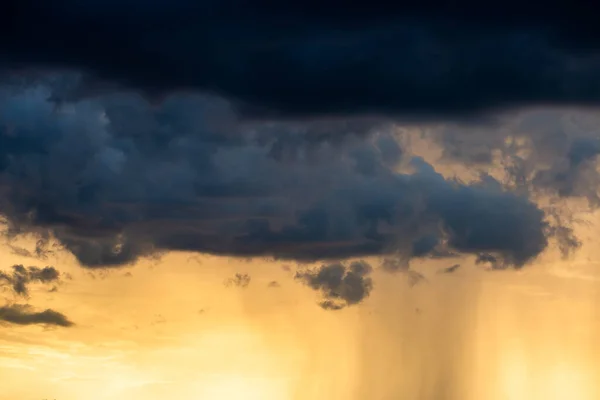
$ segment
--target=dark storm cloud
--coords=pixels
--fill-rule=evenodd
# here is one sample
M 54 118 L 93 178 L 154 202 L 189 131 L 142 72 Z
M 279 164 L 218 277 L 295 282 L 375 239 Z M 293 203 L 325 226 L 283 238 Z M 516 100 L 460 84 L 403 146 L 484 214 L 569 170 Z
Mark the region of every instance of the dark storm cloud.
M 299 280 L 314 290 L 320 292 L 324 299 L 319 304 L 323 309 L 338 310 L 350 305 L 354 305 L 359 303 L 369 296 L 373 286 L 371 278 L 368 275 L 372 272 L 372 267 L 364 261 L 355 261 L 345 265 L 341 263 L 326 264 L 314 269 L 308 269 L 296 272 L 295 278 Z
M 362 120 L 319 120 L 302 122 L 242 123 L 225 100 L 197 95 L 180 95 L 167 98 L 160 106 L 153 106 L 135 94 L 120 93 L 67 103 L 57 107 L 51 101 L 53 82 L 24 87 L 6 86 L 0 89 L 0 136 L 7 145 L 0 147 L 0 213 L 6 217 L 9 236 L 34 233 L 43 240 L 52 236 L 83 265 L 92 267 L 119 266 L 172 249 L 242 257 L 268 257 L 306 262 L 377 255 L 409 257 L 488 252 L 518 267 L 537 256 L 547 246 L 545 214 L 527 199 L 503 191 L 499 183 L 489 179 L 469 186 L 444 178 L 422 159 L 405 156 L 388 125 L 364 125 Z M 410 165 L 414 173 L 396 173 L 399 165 Z
M 33 266 L 26 267 L 22 265 L 13 265 L 10 273 L 0 271 L 0 287 L 5 285 L 9 286 L 14 293 L 20 296 L 28 297 L 29 291 L 28 285 L 32 283 L 52 284 L 59 283 L 61 274 L 53 266 L 48 266 L 41 268 Z
M 56 311 L 49 309 L 40 312 L 34 311 L 29 305 L 13 304 L 0 307 L 0 323 L 4 322 L 17 325 L 44 325 L 51 326 L 70 327 L 74 325 L 65 315 Z
M 453 2 L 438 0 L 416 2 L 364 1 L 352 2 L 330 1 L 203 1 L 181 0 L 139 1 L 5 0 L 0 11 L 0 61 L 5 68 L 69 68 L 88 73 L 92 78 L 82 89 L 71 94 L 109 90 L 117 86 L 138 88 L 156 97 L 177 89 L 196 89 L 214 92 L 239 101 L 247 113 L 296 116 L 321 114 L 368 113 L 447 116 L 474 113 L 481 110 L 535 104 L 590 104 L 600 102 L 599 28 L 593 3 L 576 1 L 539 5 L 515 0 L 487 2 L 464 0 Z M 112 84 L 104 87 L 93 78 L 99 78 Z

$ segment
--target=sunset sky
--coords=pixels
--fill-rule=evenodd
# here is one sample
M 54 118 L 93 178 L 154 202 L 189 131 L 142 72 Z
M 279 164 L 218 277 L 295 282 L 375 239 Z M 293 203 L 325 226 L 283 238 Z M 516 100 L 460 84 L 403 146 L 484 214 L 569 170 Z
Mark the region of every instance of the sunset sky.
M 0 400 L 165 400 L 596 400 L 600 398 L 600 251 L 597 244 L 600 227 L 600 31 L 592 10 L 576 4 L 540 9 L 510 0 L 483 4 L 462 0 L 452 7 L 440 0 L 409 6 L 376 0 L 348 2 L 193 1 L 7 1 L 0 14 Z

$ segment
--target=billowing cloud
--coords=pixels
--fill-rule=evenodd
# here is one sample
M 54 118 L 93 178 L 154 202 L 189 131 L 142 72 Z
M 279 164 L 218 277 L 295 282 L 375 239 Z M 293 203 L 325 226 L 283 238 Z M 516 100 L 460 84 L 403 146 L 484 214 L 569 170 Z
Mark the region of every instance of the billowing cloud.
M 65 315 L 51 309 L 47 309 L 41 312 L 35 311 L 30 305 L 13 304 L 0 307 L 0 323 L 4 322 L 6 323 L 18 325 L 41 325 L 65 327 L 70 327 L 74 325 Z
M 307 262 L 379 255 L 409 258 L 414 256 L 489 253 L 518 268 L 534 258 L 546 247 L 548 231 L 544 212 L 525 197 L 508 193 L 492 178 L 469 185 L 444 178 L 422 159 L 407 156 L 396 141 L 392 127 L 354 119 L 247 123 L 240 121 L 225 100 L 199 95 L 173 95 L 159 106 L 153 106 L 137 95 L 120 93 L 72 102 L 58 107 L 49 100 L 53 93 L 52 84 L 25 87 L 5 86 L 0 91 L 0 213 L 6 217 L 8 234 L 33 233 L 42 238 L 54 237 L 84 265 L 92 267 L 116 266 L 135 262 L 138 258 L 175 250 L 244 257 L 266 257 Z M 398 172 L 401 165 L 413 172 Z
M 372 271 L 372 267 L 364 261 L 353 261 L 347 265 L 340 263 L 326 264 L 314 269 L 299 270 L 294 277 L 314 290 L 320 292 L 323 298 L 320 304 L 321 308 L 332 310 L 338 310 L 348 306 L 357 304 L 369 296 L 373 286 L 372 279 L 368 276 Z
M 26 267 L 22 265 L 12 265 L 12 271 L 8 273 L 0 271 L 0 287 L 5 285 L 9 286 L 16 295 L 27 297 L 29 293 L 29 289 L 28 285 L 32 283 L 52 284 L 60 281 L 61 273 L 52 266 L 48 266 L 41 268 L 33 266 Z
M 228 2 L 179 0 L 144 2 L 139 0 L 93 1 L 58 0 L 52 2 L 9 0 L 3 3 L 0 22 L 0 63 L 6 68 L 69 68 L 103 79 L 112 85 L 137 88 L 156 96 L 180 89 L 194 89 L 218 93 L 239 101 L 246 113 L 297 116 L 354 113 L 385 113 L 411 115 L 441 115 L 472 114 L 482 110 L 536 104 L 597 104 L 600 100 L 600 65 L 597 51 L 600 34 L 593 7 L 581 6 L 581 2 L 563 3 L 559 6 L 526 4 L 514 0 L 488 3 L 466 0 L 450 3 L 439 0 L 418 2 L 360 1 L 350 5 L 337 1 L 314 2 L 298 1 L 274 2 L 261 0 Z M 104 88 L 91 79 L 82 90 L 96 92 Z

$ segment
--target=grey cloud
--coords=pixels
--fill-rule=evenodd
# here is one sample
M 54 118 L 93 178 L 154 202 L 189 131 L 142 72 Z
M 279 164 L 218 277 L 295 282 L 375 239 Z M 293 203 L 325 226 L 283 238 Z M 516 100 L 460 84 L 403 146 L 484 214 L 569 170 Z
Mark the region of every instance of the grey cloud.
M 551 202 L 545 209 L 547 225 L 546 236 L 555 240 L 564 256 L 574 252 L 581 244 L 574 234 L 574 227 L 577 222 L 563 200 L 584 199 L 590 207 L 597 208 L 600 204 L 600 169 L 597 161 L 600 150 L 600 120 L 596 109 L 550 109 L 523 111 L 519 113 L 507 114 L 481 124 L 448 124 L 429 128 L 425 135 L 428 140 L 433 140 L 442 148 L 444 161 L 466 165 L 471 171 L 485 176 L 490 170 L 502 171 L 503 176 L 501 184 L 508 191 L 529 197 L 550 198 Z
M 340 263 L 326 264 L 314 269 L 308 269 L 297 272 L 295 278 L 308 286 L 314 290 L 320 292 L 324 299 L 320 302 L 320 306 L 325 309 L 338 310 L 347 306 L 354 305 L 359 303 L 369 296 L 373 286 L 372 280 L 369 276 L 373 268 L 364 261 L 354 261 L 347 265 Z
M 40 312 L 34 311 L 31 306 L 26 305 L 14 304 L 0 307 L 0 322 L 3 322 L 18 325 L 38 325 L 36 324 L 51 326 L 70 327 L 75 324 L 64 315 L 51 309 L 47 309 Z
M 595 206 L 600 205 L 600 198 L 597 191 L 600 183 L 600 175 L 596 167 L 596 158 L 600 153 L 600 138 L 591 138 L 576 138 L 572 139 L 565 154 L 548 169 L 541 170 L 536 173 L 532 181 L 535 186 L 554 190 L 560 197 L 585 197 Z
M 152 105 L 136 94 L 117 93 L 55 106 L 50 100 L 55 85 L 44 81 L 36 86 L 0 88 L 0 179 L 0 211 L 8 220 L 8 235 L 32 233 L 42 238 L 54 237 L 86 267 L 120 266 L 173 249 L 241 257 L 266 257 L 307 262 L 369 256 L 393 256 L 407 259 L 418 256 L 446 256 L 456 252 L 471 253 L 492 252 L 518 268 L 537 256 L 547 246 L 545 214 L 529 200 L 503 191 L 498 183 L 487 180 L 470 186 L 445 179 L 420 158 L 409 159 L 399 146 L 389 125 L 350 119 L 249 123 L 241 121 L 225 100 L 201 95 L 180 95 L 167 98 L 161 105 Z M 401 163 L 414 165 L 414 173 L 398 173 L 395 167 Z M 447 248 L 438 250 L 431 238 L 437 238 Z
M 49 248 L 49 244 L 48 237 L 44 239 L 38 239 L 32 251 L 24 247 L 20 247 L 10 243 L 10 241 L 8 245 L 11 251 L 15 254 L 22 257 L 34 258 L 40 260 L 47 260 L 49 256 L 55 253 L 55 251 Z
M 235 287 L 245 288 L 249 286 L 251 279 L 250 275 L 246 274 L 236 273 L 233 277 L 226 280 L 225 283 L 226 286 L 230 287 L 234 286 Z
M 447 274 L 456 272 L 461 266 L 460 264 L 455 264 L 451 266 L 442 269 L 438 272 Z
M 600 175 L 596 167 L 597 156 L 600 152 L 600 118 L 595 110 L 550 109 L 525 111 L 502 116 L 483 124 L 462 125 L 450 124 L 434 128 L 429 131 L 429 137 L 438 142 L 442 147 L 445 159 L 462 163 L 482 172 L 486 171 L 492 166 L 504 165 L 511 188 L 531 192 L 541 192 L 561 197 L 580 197 L 588 199 L 593 206 L 600 204 L 597 188 L 600 184 Z
M 27 297 L 29 293 L 28 285 L 32 283 L 53 284 L 60 282 L 61 273 L 52 266 L 48 266 L 41 268 L 33 266 L 26 267 L 22 265 L 13 265 L 10 273 L 0 271 L 0 286 L 8 285 L 15 294 L 22 296 Z

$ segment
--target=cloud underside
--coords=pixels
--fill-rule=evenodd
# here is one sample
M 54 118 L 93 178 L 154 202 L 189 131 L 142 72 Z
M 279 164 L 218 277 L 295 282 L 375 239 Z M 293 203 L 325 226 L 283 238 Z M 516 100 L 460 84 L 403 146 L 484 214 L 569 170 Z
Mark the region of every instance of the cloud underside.
M 225 100 L 202 95 L 176 95 L 156 107 L 135 94 L 117 93 L 55 106 L 51 99 L 58 77 L 31 86 L 5 85 L 0 91 L 0 213 L 6 217 L 9 236 L 32 232 L 42 239 L 54 237 L 84 265 L 92 267 L 118 266 L 166 251 L 178 250 L 244 257 L 267 257 L 307 262 L 369 256 L 423 257 L 429 255 L 490 253 L 510 265 L 522 266 L 547 247 L 549 231 L 543 211 L 525 197 L 508 192 L 491 177 L 470 185 L 442 177 L 428 162 L 405 153 L 396 139 L 394 126 L 385 121 L 357 119 L 330 119 L 295 122 L 274 121 L 251 123 L 241 121 Z M 403 165 L 410 172 L 398 172 Z
M 156 1 L 150 6 L 138 0 L 77 3 L 73 0 L 60 0 L 51 3 L 7 0 L 0 14 L 0 66 L 7 68 L 66 68 L 85 72 L 91 79 L 78 90 L 63 94 L 68 97 L 108 90 L 98 85 L 99 80 L 116 87 L 134 88 L 156 98 L 181 89 L 210 91 L 235 100 L 243 114 L 253 117 L 268 115 L 289 116 L 338 115 L 353 113 L 381 113 L 420 117 L 473 115 L 488 110 L 538 104 L 597 104 L 600 100 L 600 64 L 597 51 L 600 33 L 593 8 L 587 9 L 581 2 L 541 7 L 514 1 L 485 3 L 466 0 L 451 3 L 434 0 L 409 5 L 404 2 L 358 1 L 351 6 L 337 1 L 315 2 L 266 2 L 261 0 L 228 2 Z
M 0 322 L 17 325 L 40 325 L 64 327 L 70 327 L 74 325 L 65 315 L 51 309 L 47 309 L 43 311 L 36 311 L 31 307 L 27 305 L 13 304 L 0 307 Z

